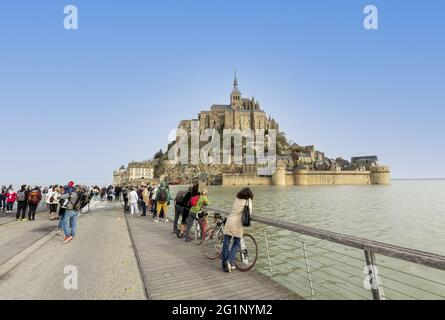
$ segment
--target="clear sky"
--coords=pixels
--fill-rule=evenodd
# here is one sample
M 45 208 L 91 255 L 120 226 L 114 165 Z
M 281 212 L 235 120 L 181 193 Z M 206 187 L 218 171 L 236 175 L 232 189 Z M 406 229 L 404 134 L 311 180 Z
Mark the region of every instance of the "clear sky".
M 445 62 L 445 12 L 442 0 L 349 1 L 345 0 L 315 1 L 206 0 L 112 1 L 60 0 L 30 1 L 16 0 L 0 3 L 0 100 L 2 144 L 0 162 L 0 183 L 65 183 L 70 179 L 83 183 L 111 183 L 113 170 L 130 161 L 148 159 L 158 150 L 166 146 L 169 131 L 177 126 L 179 120 L 194 118 L 198 112 L 209 108 L 212 103 L 228 103 L 232 86 L 234 67 L 238 70 L 240 89 L 246 98 L 255 95 L 264 110 L 272 115 L 292 140 L 303 145 L 313 144 L 330 157 L 377 154 L 382 164 L 390 165 L 394 178 L 444 178 Z M 368 31 L 363 28 L 363 7 L 372 3 L 379 8 L 379 30 Z M 68 31 L 63 28 L 64 5 L 75 4 L 79 10 L 79 30 Z

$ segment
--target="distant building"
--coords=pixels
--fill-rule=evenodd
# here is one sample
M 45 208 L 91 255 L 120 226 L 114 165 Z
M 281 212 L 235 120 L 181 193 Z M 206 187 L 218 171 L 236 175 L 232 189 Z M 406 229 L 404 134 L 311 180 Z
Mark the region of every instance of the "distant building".
M 365 169 L 366 170 L 370 170 L 371 167 L 374 167 L 378 165 L 378 157 L 374 155 L 370 156 L 366 156 L 352 157 L 351 160 L 351 168 L 357 170 L 361 170 Z
M 119 170 L 113 172 L 113 185 L 119 185 L 135 183 L 146 180 L 150 180 L 154 178 L 154 165 L 149 161 L 144 162 L 132 162 L 128 164 L 127 168 L 121 166 Z

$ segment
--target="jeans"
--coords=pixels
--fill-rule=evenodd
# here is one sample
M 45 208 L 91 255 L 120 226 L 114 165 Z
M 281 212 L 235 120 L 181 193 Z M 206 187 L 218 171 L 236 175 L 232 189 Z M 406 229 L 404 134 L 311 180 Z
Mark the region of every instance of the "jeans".
M 178 226 L 179 218 L 182 214 L 183 207 L 177 204 L 175 204 L 175 214 L 173 226 L 173 230 L 175 233 L 178 229 Z
M 76 212 L 72 210 L 66 210 L 63 217 L 62 224 L 65 235 L 67 237 L 71 236 L 74 237 L 76 232 L 77 222 L 78 212 Z
M 185 236 L 186 240 L 190 240 L 190 232 L 192 228 L 194 221 L 196 218 L 196 213 L 190 211 L 187 221 L 186 231 L 185 232 Z
M 7 211 L 13 211 L 14 202 L 7 202 L 6 207 Z
M 130 203 L 130 212 L 132 216 L 135 212 L 137 214 L 139 213 L 138 204 L 136 203 Z
M 39 204 L 29 204 L 29 208 L 28 215 L 29 220 L 35 220 L 35 216 L 38 205 Z
M 1 195 L 0 198 L 1 196 L 0 201 L 0 208 L 4 210 L 6 209 L 6 197 Z
M 143 213 L 142 212 L 142 216 L 146 216 L 147 208 L 147 204 L 143 201 L 141 201 L 141 205 Z
M 26 201 L 20 201 L 22 202 L 17 202 L 17 208 L 16 219 L 22 218 L 23 219 L 25 218 L 26 214 L 27 205 Z
M 222 251 L 222 266 L 224 270 L 226 261 L 229 261 L 229 263 L 233 264 L 235 260 L 235 257 L 238 251 L 240 246 L 240 242 L 241 238 L 234 237 L 230 236 L 231 235 L 225 235 L 224 238 L 223 246 Z M 232 246 L 229 251 L 230 240 L 231 242 L 232 238 L 234 239 Z

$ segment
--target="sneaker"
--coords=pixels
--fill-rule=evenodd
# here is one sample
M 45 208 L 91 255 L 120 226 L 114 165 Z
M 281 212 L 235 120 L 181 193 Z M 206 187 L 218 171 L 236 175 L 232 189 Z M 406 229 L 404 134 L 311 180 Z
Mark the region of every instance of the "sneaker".
M 154 222 L 158 223 L 160 221 L 157 219 L 155 219 Z
M 68 236 L 67 238 L 66 236 L 63 242 L 63 244 L 65 244 L 73 239 L 73 237 L 72 236 Z
M 231 269 L 234 270 L 236 270 L 236 266 L 235 265 L 231 265 Z
M 226 270 L 230 273 L 232 271 L 232 267 L 229 261 L 226 261 L 225 264 Z
M 19 220 L 23 221 L 27 221 L 29 220 L 25 218 L 23 218 Z
M 165 221 L 163 222 L 168 222 L 170 220 L 167 218 L 163 220 Z

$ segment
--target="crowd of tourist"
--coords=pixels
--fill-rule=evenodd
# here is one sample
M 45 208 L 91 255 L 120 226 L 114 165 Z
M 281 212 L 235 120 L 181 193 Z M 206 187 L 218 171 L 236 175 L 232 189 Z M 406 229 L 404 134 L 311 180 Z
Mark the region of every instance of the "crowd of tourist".
M 43 210 L 46 208 L 49 210 L 49 221 L 58 220 L 57 233 L 59 234 L 63 231 L 65 235 L 63 243 L 67 243 L 75 238 L 77 223 L 77 218 L 82 208 L 89 204 L 92 197 L 91 188 L 79 185 L 75 185 L 73 181 L 69 181 L 67 185 L 52 185 L 47 187 L 22 185 L 16 192 L 12 185 L 7 186 L 2 186 L 0 196 L 0 211 L 4 211 L 7 215 L 11 215 L 16 208 L 15 217 L 17 222 L 36 221 L 36 213 L 39 207 Z
M 151 214 L 154 222 L 165 221 L 169 221 L 168 216 L 169 208 L 174 201 L 173 233 L 186 242 L 190 242 L 193 238 L 191 231 L 194 224 L 203 208 L 211 204 L 208 197 L 208 190 L 200 187 L 198 183 L 191 186 L 187 189 L 178 191 L 174 200 L 169 187 L 164 181 L 159 184 L 152 186 L 143 185 L 140 187 L 135 187 L 121 188 L 110 186 L 102 192 L 103 198 L 107 195 L 109 201 L 115 199 L 119 200 L 121 194 L 124 207 L 124 211 L 133 217 L 141 212 L 140 216 L 147 216 L 148 210 Z M 240 241 L 243 236 L 244 230 L 242 222 L 242 216 L 244 208 L 247 205 L 251 214 L 252 210 L 252 206 L 253 194 L 250 188 L 244 188 L 238 192 L 230 214 L 227 219 L 224 226 L 224 238 L 222 250 L 222 267 L 225 272 L 230 272 L 235 269 L 234 262 L 236 253 L 239 249 Z
M 17 222 L 35 221 L 38 207 L 49 209 L 49 221 L 58 220 L 57 232 L 60 234 L 63 229 L 65 236 L 63 243 L 71 242 L 75 237 L 77 225 L 77 218 L 84 207 L 89 204 L 91 200 L 112 202 L 117 201 L 122 202 L 124 211 L 132 217 L 139 215 L 145 217 L 149 212 L 154 222 L 169 221 L 168 214 L 170 206 L 174 203 L 173 234 L 189 243 L 193 238 L 191 231 L 196 219 L 205 206 L 211 205 L 207 194 L 208 190 L 200 187 L 198 182 L 187 189 L 178 191 L 174 200 L 168 184 L 164 182 L 154 185 L 143 185 L 139 187 L 126 187 L 114 186 L 102 187 L 94 186 L 88 187 L 76 185 L 71 181 L 66 185 L 54 185 L 47 187 L 21 185 L 19 190 L 15 191 L 12 185 L 2 187 L 0 195 L 0 211 L 4 211 L 7 215 L 11 215 L 16 207 L 16 217 Z M 237 195 L 230 214 L 227 219 L 224 226 L 224 238 L 222 250 L 222 267 L 225 272 L 231 272 L 234 268 L 235 255 L 239 248 L 244 231 L 242 221 L 243 209 L 248 205 L 251 214 L 253 194 L 250 188 L 243 188 Z

